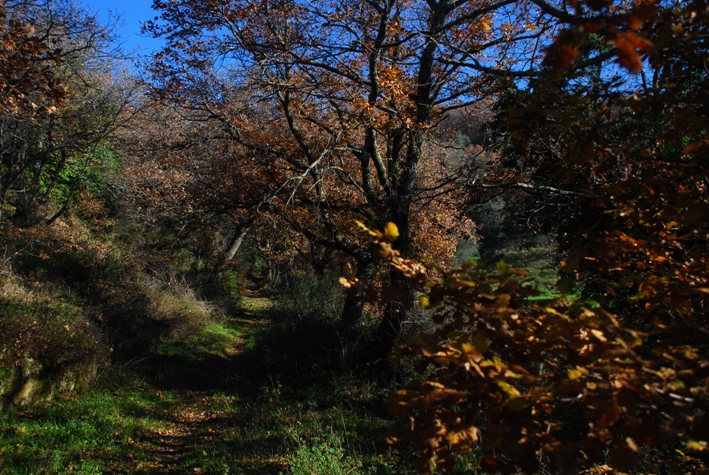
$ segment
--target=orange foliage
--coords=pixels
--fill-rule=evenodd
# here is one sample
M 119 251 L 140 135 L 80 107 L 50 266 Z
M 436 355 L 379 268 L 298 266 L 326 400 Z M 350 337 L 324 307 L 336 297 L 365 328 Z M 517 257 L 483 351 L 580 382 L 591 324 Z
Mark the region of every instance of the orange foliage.
M 4 3 L 0 2 L 0 108 L 5 112 L 16 113 L 21 110 L 33 114 L 37 112 L 52 112 L 63 100 L 68 93 L 61 79 L 57 74 L 57 68 L 60 63 L 60 51 L 53 51 L 44 38 L 34 34 L 34 28 L 15 19 L 9 19 Z
M 453 469 L 454 455 L 471 453 L 478 446 L 484 451 L 483 466 L 489 472 L 515 473 L 519 468 L 525 473 L 536 473 L 541 464 L 569 473 L 603 460 L 610 444 L 612 465 L 621 470 L 631 469 L 642 446 L 663 447 L 685 437 L 691 450 L 704 450 L 707 446 L 705 411 L 709 361 L 701 349 L 688 344 L 655 344 L 656 335 L 625 327 L 609 312 L 562 299 L 538 305 L 527 300 L 538 293 L 525 283 L 524 272 L 499 263 L 495 272 L 471 264 L 430 279 L 424 267 L 412 260 L 403 259 L 390 243 L 397 233 L 377 232 L 377 256 L 388 261 L 406 278 L 407 284 L 424 292 L 420 303 L 433 310 L 432 318 L 439 326 L 434 332 L 413 337 L 408 344 L 399 347 L 392 355 L 394 362 L 405 356 L 414 356 L 420 374 L 432 374 L 426 379 L 413 381 L 390 397 L 389 412 L 411 416 L 411 426 L 389 433 L 390 444 L 409 438 L 418 452 L 417 467 L 421 473 L 431 473 L 437 464 L 445 471 Z M 343 280 L 345 286 L 361 288 L 372 300 L 391 295 L 391 291 L 353 278 Z M 692 339 L 684 333 L 685 343 Z
M 608 10 L 606 2 L 584 2 L 601 13 L 598 21 L 616 28 L 595 30 L 618 48 L 610 50 L 619 63 L 633 72 L 640 61 L 655 77 L 653 85 L 641 84 L 633 94 L 586 88 L 577 75 L 565 70 L 559 83 L 552 73 L 543 84 L 538 82 L 519 110 L 507 110 L 520 143 L 524 137 L 544 137 L 555 161 L 545 183 L 513 182 L 509 186 L 564 196 L 575 217 L 567 224 L 566 275 L 585 281 L 586 291 L 602 288 L 596 295 L 602 306 L 562 298 L 538 303 L 529 299 L 537 294 L 525 281 L 523 272 L 499 263 L 494 270 L 468 265 L 432 278 L 415 262 L 402 259 L 383 235 L 376 253 L 404 275 L 407 284 L 419 290 L 438 327 L 431 333 L 416 336 L 393 353 L 393 360 L 411 356 L 421 377 L 390 397 L 390 412 L 409 416 L 411 424 L 390 434 L 390 441 L 411 440 L 419 454 L 416 466 L 421 473 L 452 469 L 455 455 L 480 450 L 483 468 L 490 473 L 534 473 L 542 468 L 570 474 L 603 462 L 622 472 L 631 471 L 645 446 L 658 451 L 685 444 L 681 452 L 668 453 L 681 472 L 704 473 L 709 443 L 709 368 L 708 345 L 709 284 L 709 189 L 707 185 L 707 114 L 706 35 L 709 30 L 709 3 L 698 0 L 670 8 L 639 2 L 626 11 Z M 352 279 L 347 282 L 374 298 L 388 297 L 393 291 Z M 625 38 L 641 37 L 654 48 L 643 51 L 635 42 L 632 50 L 617 45 L 622 30 Z M 553 48 L 547 51 L 557 61 L 567 53 Z M 527 145 L 528 161 L 543 155 Z M 591 469 L 596 473 L 612 470 L 606 465 Z

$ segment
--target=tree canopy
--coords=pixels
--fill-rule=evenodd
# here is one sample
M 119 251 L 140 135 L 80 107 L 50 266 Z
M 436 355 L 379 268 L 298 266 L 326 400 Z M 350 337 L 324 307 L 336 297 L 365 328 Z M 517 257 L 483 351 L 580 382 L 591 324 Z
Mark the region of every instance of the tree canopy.
M 12 207 L 15 221 L 31 225 L 43 220 L 51 222 L 64 211 L 78 190 L 91 181 L 91 164 L 102 162 L 101 150 L 119 123 L 120 114 L 131 95 L 131 85 L 120 85 L 120 80 L 111 81 L 108 75 L 116 73 L 111 60 L 114 56 L 111 28 L 100 23 L 70 1 L 32 2 L 20 0 L 4 2 L 0 7 L 0 61 L 0 145 L 0 208 L 7 204 Z M 41 205 L 57 205 L 46 217 L 47 210 L 38 211 Z
M 593 13 L 567 11 L 545 1 L 357 1 L 349 2 L 249 1 L 231 0 L 205 3 L 154 1 L 161 17 L 146 24 L 146 32 L 165 39 L 167 46 L 153 58 L 151 83 L 154 97 L 182 108 L 194 120 L 213 124 L 213 138 L 231 143 L 227 157 L 238 168 L 254 170 L 260 177 L 259 211 L 269 210 L 275 221 L 314 245 L 337 250 L 353 261 L 361 278 L 373 275 L 373 264 L 366 244 L 357 235 L 356 218 L 376 227 L 392 220 L 401 233 L 395 246 L 406 255 L 437 256 L 440 263 L 453 254 L 455 241 L 473 228 L 463 220 L 463 168 L 474 154 L 461 161 L 453 152 L 455 130 L 447 138 L 443 131 L 448 114 L 491 98 L 497 80 L 527 81 L 544 73 L 543 50 L 554 46 L 554 37 L 568 23 L 580 24 L 595 17 Z M 388 310 L 382 324 L 382 336 L 389 346 L 400 328 L 404 313 L 401 307 Z M 357 297 L 344 306 L 343 321 L 360 322 L 362 307 Z M 572 67 L 579 70 L 611 57 L 596 55 Z M 251 172 L 247 183 L 239 183 L 237 174 L 231 188 L 246 189 L 254 182 Z M 251 222 L 251 212 L 244 213 L 241 222 Z

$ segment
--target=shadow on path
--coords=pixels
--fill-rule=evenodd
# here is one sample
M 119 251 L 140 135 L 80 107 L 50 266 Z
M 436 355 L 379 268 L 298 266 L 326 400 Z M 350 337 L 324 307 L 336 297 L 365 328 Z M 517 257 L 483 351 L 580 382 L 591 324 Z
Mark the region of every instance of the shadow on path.
M 272 302 L 264 290 L 251 288 L 245 291 L 240 312 L 223 322 L 217 330 L 185 338 L 180 341 L 167 341 L 160 344 L 154 352 L 131 368 L 163 402 L 137 411 L 149 423 L 118 451 L 130 459 L 113 461 L 105 473 L 129 473 L 179 474 L 234 473 L 234 454 L 262 451 L 270 443 L 257 433 L 251 433 L 262 409 L 249 402 L 257 400 L 259 391 L 268 381 L 268 375 L 262 373 L 258 356 L 250 347 L 255 334 L 267 326 Z M 285 471 L 288 465 L 270 460 L 256 460 L 241 467 L 237 473 L 277 473 Z M 283 440 L 274 441 L 271 452 L 282 450 Z

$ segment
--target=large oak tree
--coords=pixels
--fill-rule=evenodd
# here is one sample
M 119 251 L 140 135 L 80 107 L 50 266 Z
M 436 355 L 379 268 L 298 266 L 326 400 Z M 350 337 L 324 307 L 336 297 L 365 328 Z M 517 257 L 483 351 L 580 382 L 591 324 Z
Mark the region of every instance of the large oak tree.
M 373 226 L 395 221 L 401 234 L 396 247 L 406 255 L 411 254 L 414 225 L 430 210 L 414 203 L 435 203 L 436 191 L 455 191 L 456 169 L 446 170 L 441 160 L 429 159 L 445 145 L 436 141 L 434 132 L 449 111 L 475 103 L 489 93 L 492 80 L 501 76 L 525 80 L 541 69 L 541 48 L 549 44 L 561 21 L 575 16 L 558 2 L 510 0 L 429 0 L 407 1 L 399 0 L 328 2 L 219 0 L 204 2 L 154 0 L 161 17 L 147 24 L 147 31 L 166 40 L 167 46 L 155 56 L 152 68 L 154 95 L 189 110 L 195 119 L 210 122 L 262 163 L 270 185 L 264 188 L 263 202 L 289 227 L 307 237 L 311 242 L 341 251 L 355 261 L 360 278 L 371 272 L 372 262 L 366 245 L 353 233 L 355 217 Z M 390 340 L 400 326 L 401 308 L 392 308 L 381 325 Z M 353 296 L 345 306 L 344 320 L 358 321 L 362 304 Z M 421 171 L 430 178 L 424 185 Z

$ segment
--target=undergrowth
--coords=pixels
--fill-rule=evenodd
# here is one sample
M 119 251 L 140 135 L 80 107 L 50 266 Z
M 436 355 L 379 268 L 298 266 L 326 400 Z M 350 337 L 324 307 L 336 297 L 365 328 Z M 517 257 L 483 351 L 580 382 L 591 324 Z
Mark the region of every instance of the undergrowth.
M 356 365 L 366 348 L 365 344 L 372 329 L 373 322 L 365 318 L 363 325 L 354 328 L 343 325 L 340 320 L 345 294 L 334 273 L 322 275 L 309 271 L 292 274 L 278 286 L 278 292 L 274 293 L 269 325 L 256 335 L 254 344 L 262 354 L 262 359 L 268 371 L 290 381 L 339 373 Z
M 306 473 L 395 474 L 411 473 L 413 467 L 406 461 L 407 455 L 384 445 L 384 435 L 391 422 L 383 409 L 385 392 L 354 377 L 343 377 L 295 390 L 266 381 L 258 391 L 232 389 L 223 391 L 187 391 L 168 389 L 140 377 L 136 366 L 105 374 L 97 387 L 78 396 L 49 405 L 0 414 L 0 474 L 24 475 L 86 473 L 199 473 L 222 474 Z
M 94 359 L 105 359 L 106 349 L 97 330 L 82 307 L 72 300 L 65 292 L 46 289 L 40 284 L 27 284 L 15 276 L 7 275 L 0 275 L 0 321 L 0 364 L 10 366 L 30 358 L 49 368 L 59 368 L 68 366 L 74 363 Z
M 112 367 L 102 367 L 99 379 L 92 387 L 34 407 L 18 407 L 0 414 L 0 475 L 135 473 L 294 474 L 313 473 L 391 475 L 413 472 L 408 447 L 387 447 L 384 434 L 394 424 L 386 409 L 386 399 L 396 384 L 367 367 L 367 345 L 376 320 L 368 319 L 358 328 L 345 328 L 338 322 L 345 293 L 337 281 L 338 273 L 291 272 L 283 276 L 276 291 L 259 297 L 245 297 L 244 269 L 252 269 L 252 264 L 218 265 L 195 247 L 194 241 L 158 235 L 137 225 L 68 216 L 57 220 L 53 226 L 28 229 L 2 228 L 6 244 L 0 277 L 0 336 L 6 373 L 18 358 L 31 357 L 47 365 L 67 365 L 99 355 L 112 361 Z
M 463 264 L 469 259 L 477 260 L 493 266 L 498 262 L 502 260 L 511 267 L 524 270 L 530 279 L 529 285 L 533 286 L 541 293 L 531 300 L 545 300 L 562 296 L 558 289 L 560 263 L 556 247 L 551 237 L 543 234 L 523 233 L 517 233 L 495 240 L 490 238 L 481 244 L 475 244 L 464 241 L 460 244 L 456 257 L 458 264 Z

